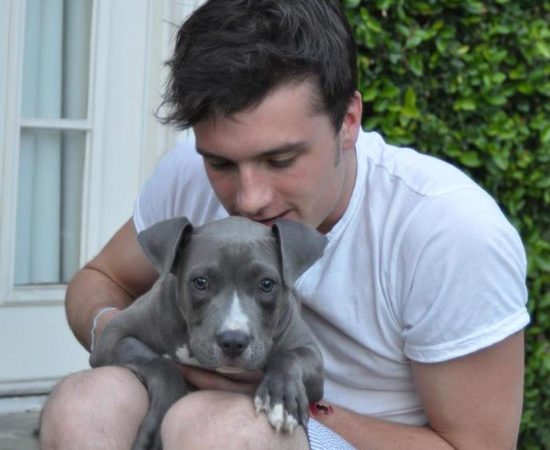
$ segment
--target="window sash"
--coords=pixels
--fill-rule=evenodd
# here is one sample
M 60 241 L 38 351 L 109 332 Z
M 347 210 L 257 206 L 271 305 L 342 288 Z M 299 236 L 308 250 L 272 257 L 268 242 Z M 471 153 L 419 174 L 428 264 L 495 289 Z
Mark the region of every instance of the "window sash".
M 92 3 L 88 0 L 27 0 L 24 21 L 23 78 L 21 98 L 21 131 L 19 143 L 19 160 L 14 271 L 14 284 L 20 286 L 46 283 L 65 284 L 79 267 L 79 246 L 81 230 L 83 165 L 86 151 L 86 134 L 91 130 L 86 125 L 89 84 Z M 84 133 L 74 131 L 80 128 L 88 128 Z

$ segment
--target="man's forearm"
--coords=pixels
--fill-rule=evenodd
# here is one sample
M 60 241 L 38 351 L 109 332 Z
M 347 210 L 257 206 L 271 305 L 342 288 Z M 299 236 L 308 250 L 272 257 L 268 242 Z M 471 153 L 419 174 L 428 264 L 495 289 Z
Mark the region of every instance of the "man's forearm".
M 90 266 L 86 266 L 75 274 L 67 289 L 65 304 L 69 326 L 80 343 L 86 348 L 90 348 L 91 333 L 92 324 L 95 316 L 104 307 L 115 307 L 122 310 L 129 305 L 133 300 L 132 296 L 121 288 L 102 272 Z M 98 329 L 102 327 L 114 312 L 103 314 Z
M 345 409 L 333 406 L 333 413 L 329 415 L 321 413 L 316 415 L 315 419 L 327 426 L 343 437 L 358 449 L 373 450 L 382 450 L 387 449 L 395 450 L 402 449 L 413 450 L 417 449 L 422 450 L 428 449 L 439 450 L 452 450 L 453 447 L 429 427 L 413 426 L 400 424 L 360 415 Z
M 137 234 L 131 217 L 115 234 L 97 256 L 75 275 L 69 284 L 66 296 L 66 311 L 70 327 L 81 344 L 89 350 L 90 344 L 90 333 L 94 318 L 103 307 L 115 307 L 121 310 L 127 307 L 131 302 L 149 289 L 158 277 L 157 273 L 142 251 L 137 239 Z M 101 315 L 97 327 L 98 333 L 116 311 L 113 310 Z

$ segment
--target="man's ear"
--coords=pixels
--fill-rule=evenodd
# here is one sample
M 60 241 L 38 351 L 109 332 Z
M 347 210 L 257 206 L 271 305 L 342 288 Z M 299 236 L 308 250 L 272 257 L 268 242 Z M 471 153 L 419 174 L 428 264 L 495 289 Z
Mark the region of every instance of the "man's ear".
M 178 217 L 158 222 L 138 234 L 138 240 L 146 256 L 162 277 L 172 271 L 176 262 L 179 248 L 190 239 L 193 228 L 187 217 Z
M 279 249 L 279 257 L 284 280 L 288 286 L 292 286 L 300 275 L 318 259 L 320 258 L 327 243 L 327 238 L 312 227 L 291 220 L 281 219 L 276 222 L 272 227 L 273 233 L 276 237 Z
M 344 118 L 341 130 L 341 135 L 342 149 L 346 150 L 349 149 L 354 149 L 356 144 L 361 126 L 362 112 L 362 100 L 361 95 L 357 90 L 350 100 L 346 114 Z

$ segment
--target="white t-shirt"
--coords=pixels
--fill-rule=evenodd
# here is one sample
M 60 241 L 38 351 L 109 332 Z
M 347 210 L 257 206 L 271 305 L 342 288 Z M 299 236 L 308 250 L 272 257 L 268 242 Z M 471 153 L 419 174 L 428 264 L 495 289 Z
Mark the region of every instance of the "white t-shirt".
M 505 218 L 492 198 L 469 178 L 451 165 L 413 150 L 387 145 L 378 134 L 361 132 L 357 145 L 357 176 L 354 190 L 345 214 L 327 235 L 328 244 L 322 257 L 297 280 L 296 287 L 303 299 L 302 315 L 316 336 L 323 353 L 325 365 L 325 400 L 360 413 L 411 425 L 426 424 L 426 418 L 412 381 L 410 360 L 427 363 L 444 361 L 468 354 L 491 345 L 521 329 L 528 323 L 525 254 L 518 234 Z M 138 232 L 158 221 L 185 214 L 195 225 L 227 216 L 210 186 L 200 156 L 195 152 L 194 139 L 184 140 L 160 162 L 135 204 L 134 221 Z

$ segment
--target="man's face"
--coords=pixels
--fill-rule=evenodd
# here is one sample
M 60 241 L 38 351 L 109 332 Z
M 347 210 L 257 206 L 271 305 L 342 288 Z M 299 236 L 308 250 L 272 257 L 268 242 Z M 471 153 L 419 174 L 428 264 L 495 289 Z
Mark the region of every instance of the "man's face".
M 344 213 L 354 187 L 356 163 L 354 148 L 360 124 L 361 112 L 361 101 L 358 94 L 353 98 L 341 129 L 336 134 L 328 116 L 315 110 L 312 101 L 314 89 L 310 81 L 297 84 L 284 85 L 269 95 L 258 105 L 228 117 L 215 117 L 200 122 L 194 126 L 197 150 L 203 157 L 206 171 L 213 189 L 226 210 L 232 215 L 239 215 L 270 225 L 276 218 L 283 217 L 299 221 L 325 232 L 329 231 Z

